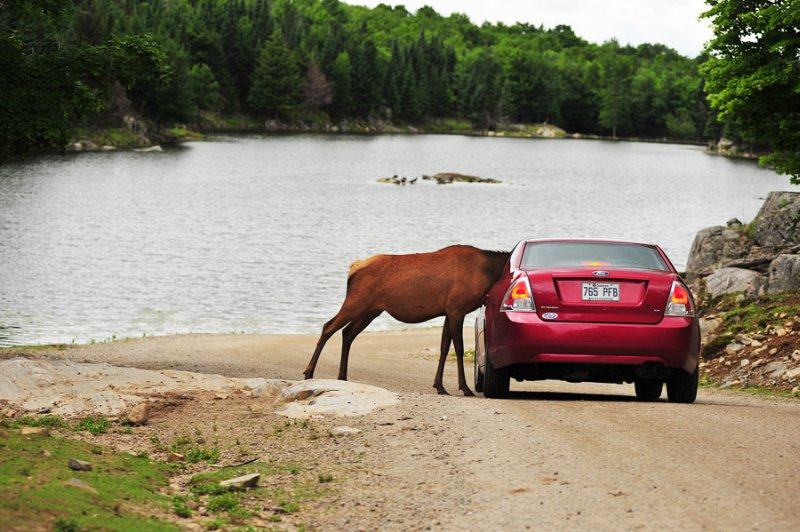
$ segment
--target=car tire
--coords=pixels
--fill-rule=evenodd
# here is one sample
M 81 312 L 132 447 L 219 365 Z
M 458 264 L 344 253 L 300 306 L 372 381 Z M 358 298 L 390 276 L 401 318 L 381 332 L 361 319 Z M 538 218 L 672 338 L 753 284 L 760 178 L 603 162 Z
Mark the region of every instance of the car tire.
M 477 392 L 483 392 L 484 386 L 484 376 L 479 367 L 477 357 L 477 353 L 474 359 L 474 387 Z
M 663 385 L 663 381 L 655 379 L 637 379 L 634 384 L 635 386 L 635 391 L 637 399 L 644 401 L 654 401 L 659 399 L 662 393 Z
M 508 396 L 510 385 L 510 369 L 507 367 L 495 369 L 491 362 L 490 356 L 487 352 L 485 355 L 485 369 L 483 377 L 483 392 L 485 397 L 490 398 L 503 398 Z
M 676 371 L 674 375 L 667 381 L 667 394 L 670 402 L 679 403 L 693 403 L 696 399 L 698 389 L 699 373 L 697 367 L 694 372 L 689 374 L 681 370 Z

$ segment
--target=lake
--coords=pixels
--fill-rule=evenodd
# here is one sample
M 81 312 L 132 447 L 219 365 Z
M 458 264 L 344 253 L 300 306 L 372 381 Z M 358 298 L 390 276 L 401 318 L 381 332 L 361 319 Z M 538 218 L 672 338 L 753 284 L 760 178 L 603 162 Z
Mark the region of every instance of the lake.
M 748 162 L 705 154 L 702 147 L 648 143 L 443 136 L 353 136 L 289 135 L 285 136 L 227 136 L 188 144 L 159 153 L 109 152 L 44 157 L 0 167 L 0 345 L 85 341 L 184 332 L 313 332 L 336 312 L 344 295 L 347 269 L 352 260 L 380 252 L 401 253 L 434 250 L 452 243 L 468 243 L 491 249 L 509 249 L 522 238 L 564 236 L 625 238 L 660 243 L 679 269 L 683 268 L 696 230 L 734 218 L 752 219 L 769 190 L 791 189 L 787 178 Z M 410 177 L 448 171 L 501 179 L 504 183 L 437 185 L 429 182 L 403 187 L 376 183 L 377 178 L 396 174 Z M 403 327 L 385 314 L 370 329 Z

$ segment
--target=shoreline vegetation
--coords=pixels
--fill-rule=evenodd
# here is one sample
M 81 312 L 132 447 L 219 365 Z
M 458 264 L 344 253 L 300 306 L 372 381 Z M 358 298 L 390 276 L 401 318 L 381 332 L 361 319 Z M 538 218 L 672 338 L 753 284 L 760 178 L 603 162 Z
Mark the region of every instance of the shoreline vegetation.
M 622 45 L 614 39 L 596 44 L 580 37 L 567 25 L 548 27 L 526 23 L 476 25 L 463 14 L 441 15 L 428 6 L 411 13 L 404 6 L 361 7 L 334 0 L 239 0 L 124 2 L 83 0 L 67 4 L 34 2 L 35 10 L 16 3 L 0 6 L 0 61 L 9 67 L 10 86 L 0 80 L 5 98 L 0 110 L 0 159 L 13 159 L 34 152 L 136 149 L 197 139 L 216 132 L 318 132 L 356 134 L 454 134 L 524 138 L 578 138 L 702 144 L 728 138 L 733 152 L 750 154 L 734 145 L 742 144 L 735 125 L 709 104 L 701 71 L 707 56 L 687 57 L 662 44 Z M 755 142 L 754 146 L 768 152 L 770 145 Z
M 81 127 L 74 130 L 69 141 L 62 150 L 50 150 L 49 153 L 68 152 L 89 152 L 127 150 L 145 150 L 160 145 L 171 145 L 194 141 L 201 141 L 216 135 L 233 134 L 301 134 L 360 135 L 454 135 L 483 137 L 537 139 L 573 139 L 705 146 L 708 153 L 737 158 L 756 159 L 762 154 L 723 138 L 717 143 L 682 139 L 620 136 L 614 137 L 596 134 L 570 133 L 553 124 L 499 124 L 493 129 L 474 128 L 469 121 L 460 119 L 447 119 L 419 124 L 393 124 L 377 120 L 365 121 L 344 121 L 337 124 L 330 121 L 315 122 L 307 121 L 290 123 L 273 120 L 263 122 L 253 117 L 237 115 L 205 115 L 202 121 L 194 124 L 181 124 L 162 129 L 150 134 L 143 134 L 124 127 L 108 126 Z

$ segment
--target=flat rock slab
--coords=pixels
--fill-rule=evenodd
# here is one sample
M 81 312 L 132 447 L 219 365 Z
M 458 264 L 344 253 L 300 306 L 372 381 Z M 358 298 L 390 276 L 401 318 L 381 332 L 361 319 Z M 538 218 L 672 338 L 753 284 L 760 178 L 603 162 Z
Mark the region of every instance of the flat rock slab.
M 399 397 L 394 393 L 382 388 L 354 382 L 328 379 L 311 379 L 299 382 L 283 389 L 280 393 L 279 399 L 284 403 L 283 407 L 278 409 L 276 413 L 292 418 L 306 418 L 316 415 L 327 415 L 354 416 L 365 415 L 377 409 L 399 404 Z
M 257 486 L 260 478 L 260 474 L 256 473 L 246 475 L 222 481 L 218 484 L 222 487 L 232 489 L 240 489 L 253 488 Z
M 18 357 L 0 362 L 0 399 L 27 412 L 48 411 L 56 415 L 71 416 L 91 413 L 112 416 L 122 414 L 151 397 L 169 393 L 189 394 L 200 391 L 227 395 L 236 390 L 252 397 L 276 397 L 291 381 L 258 378 L 242 379 L 183 371 L 162 370 L 155 371 L 65 360 L 31 359 Z

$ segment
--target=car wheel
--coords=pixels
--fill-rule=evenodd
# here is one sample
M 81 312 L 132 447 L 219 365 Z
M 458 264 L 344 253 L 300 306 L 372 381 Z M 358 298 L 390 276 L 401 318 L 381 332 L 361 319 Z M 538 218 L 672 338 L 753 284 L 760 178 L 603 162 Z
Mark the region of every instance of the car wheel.
M 484 376 L 480 370 L 478 364 L 477 353 L 474 359 L 474 387 L 477 392 L 483 392 L 484 386 Z
M 698 372 L 698 367 L 691 375 L 679 369 L 667 382 L 667 394 L 670 402 L 681 403 L 693 403 L 697 395 L 699 375 Z
M 663 383 L 661 380 L 653 379 L 637 379 L 635 382 L 635 391 L 637 399 L 644 401 L 654 401 L 660 398 L 662 391 Z
M 510 385 L 510 369 L 507 367 L 496 369 L 492 365 L 489 353 L 485 353 L 485 369 L 483 377 L 483 392 L 485 397 L 490 398 L 502 398 L 508 396 Z

